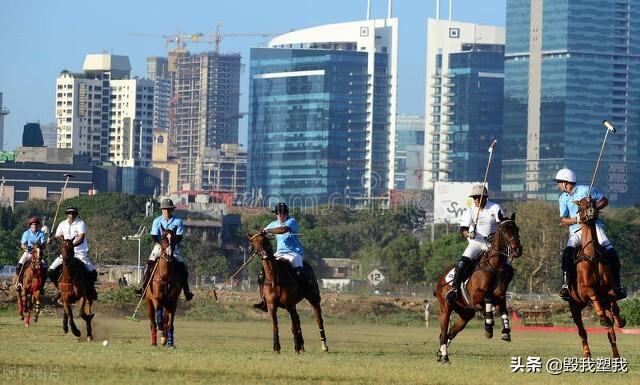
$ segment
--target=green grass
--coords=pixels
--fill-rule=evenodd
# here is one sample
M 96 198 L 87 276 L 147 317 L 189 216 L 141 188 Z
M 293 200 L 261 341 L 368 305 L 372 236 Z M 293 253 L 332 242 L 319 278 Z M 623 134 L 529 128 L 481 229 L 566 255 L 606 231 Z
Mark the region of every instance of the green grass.
M 543 372 L 534 374 L 510 373 L 511 356 L 541 356 L 544 363 L 548 359 L 581 356 L 580 338 L 574 333 L 513 332 L 513 342 L 507 343 L 495 338 L 487 341 L 478 327 L 481 321 L 473 320 L 473 327 L 461 333 L 450 347 L 451 365 L 441 365 L 436 362 L 435 353 L 438 348 L 437 327 L 400 326 L 367 323 L 363 324 L 345 323 L 335 320 L 328 322 L 326 328 L 330 352 L 322 354 L 316 325 L 302 313 L 306 353 L 294 354 L 289 318 L 285 311 L 279 311 L 282 354 L 272 353 L 271 322 L 265 318 L 258 320 L 199 321 L 187 320 L 181 316 L 175 321 L 177 350 L 149 347 L 149 328 L 146 319 L 138 323 L 97 313 L 94 325 L 95 342 L 87 343 L 61 331 L 61 319 L 49 313 L 31 328 L 25 328 L 13 313 L 1 312 L 0 317 L 0 383 L 131 384 L 187 383 L 224 384 L 264 383 L 269 384 L 331 383 L 354 384 L 549 384 L 640 384 L 640 335 L 618 335 L 619 349 L 629 363 L 629 373 L 605 374 L 578 373 L 555 376 Z M 594 357 L 609 357 L 611 351 L 605 334 L 589 335 Z M 101 343 L 106 338 L 111 343 L 104 348 Z M 84 333 L 84 322 L 77 324 Z

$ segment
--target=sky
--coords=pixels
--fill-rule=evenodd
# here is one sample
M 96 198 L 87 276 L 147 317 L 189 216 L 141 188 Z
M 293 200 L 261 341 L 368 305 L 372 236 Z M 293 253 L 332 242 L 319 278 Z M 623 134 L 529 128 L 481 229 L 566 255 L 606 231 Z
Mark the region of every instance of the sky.
M 5 0 L 0 10 L 0 91 L 3 95 L 3 106 L 11 111 L 5 118 L 4 149 L 10 151 L 21 144 L 23 126 L 29 122 L 51 123 L 55 121 L 55 84 L 58 74 L 63 70 L 81 72 L 85 54 L 105 52 L 129 56 L 132 67 L 132 76 L 146 76 L 146 56 L 166 56 L 164 38 L 131 35 L 138 33 L 160 35 L 206 33 L 215 33 L 216 25 L 221 24 L 221 33 L 281 33 L 321 25 L 366 19 L 367 0 L 184 0 L 176 1 L 154 0 L 112 0 L 105 2 L 86 0 Z M 424 115 L 426 33 L 427 18 L 435 18 L 437 0 L 394 0 L 392 16 L 399 18 L 398 113 Z M 505 26 L 506 0 L 453 0 L 453 19 L 458 21 Z M 251 36 L 247 37 L 229 37 L 223 40 L 220 47 L 222 53 L 241 53 L 243 63 L 248 64 L 250 47 L 265 46 L 269 38 Z M 241 112 L 247 112 L 248 80 L 248 67 L 241 74 Z M 387 11 L 387 0 L 372 0 L 372 18 L 385 18 Z M 247 117 L 240 120 L 240 143 L 246 143 Z M 211 50 L 213 46 L 205 44 L 191 44 L 187 47 L 193 52 Z M 442 0 L 440 17 L 448 18 L 448 0 Z

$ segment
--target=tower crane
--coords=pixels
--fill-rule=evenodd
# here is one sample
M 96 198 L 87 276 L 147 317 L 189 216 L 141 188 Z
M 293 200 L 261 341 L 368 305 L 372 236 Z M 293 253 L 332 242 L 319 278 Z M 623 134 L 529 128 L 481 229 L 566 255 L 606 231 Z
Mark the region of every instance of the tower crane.
M 266 37 L 278 35 L 281 33 L 257 32 L 235 33 L 222 33 L 221 30 L 222 24 L 216 24 L 216 30 L 212 37 L 202 40 L 203 43 L 211 44 L 215 44 L 215 52 L 219 54 L 219 48 L 223 38 L 232 37 L 248 37 L 253 36 Z M 211 36 L 210 34 L 206 36 Z
M 177 49 L 181 48 L 185 48 L 187 42 L 195 43 L 199 43 L 201 38 L 205 36 L 204 34 L 199 32 L 188 34 L 181 34 L 179 28 L 175 34 L 165 34 L 143 33 L 128 33 L 132 36 L 149 37 L 159 37 L 165 39 L 165 48 L 168 48 L 169 44 L 175 44 Z

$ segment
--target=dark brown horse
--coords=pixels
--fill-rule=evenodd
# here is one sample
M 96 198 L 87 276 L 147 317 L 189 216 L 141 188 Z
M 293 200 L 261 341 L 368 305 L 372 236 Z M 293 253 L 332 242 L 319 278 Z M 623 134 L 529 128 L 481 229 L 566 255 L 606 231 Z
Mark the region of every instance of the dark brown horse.
M 522 247 L 519 237 L 519 230 L 515 222 L 515 213 L 510 218 L 501 221 L 491 242 L 490 248 L 479 257 L 479 261 L 467 282 L 461 289 L 456 302 L 452 304 L 447 301 L 446 293 L 450 290 L 451 286 L 447 279 L 449 269 L 441 275 L 434 293 L 440 303 L 440 348 L 437 354 L 437 361 L 445 363 L 449 363 L 449 358 L 447 348 L 450 343 L 475 315 L 476 311 L 483 311 L 485 320 L 484 327 L 486 338 L 492 338 L 494 322 L 493 316 L 495 307 L 500 311 L 503 326 L 502 333 L 502 340 L 511 341 L 509 322 L 506 304 L 506 291 L 509 283 L 513 276 L 513 269 L 507 262 L 508 258 L 518 258 L 522 252 Z M 459 317 L 455 324 L 450 327 L 451 312 L 456 312 Z M 468 301 L 463 294 L 465 287 L 469 295 Z
M 147 309 L 147 315 L 150 322 L 151 336 L 151 342 L 152 346 L 157 346 L 157 331 L 159 326 L 161 333 L 161 344 L 171 348 L 175 347 L 174 338 L 174 320 L 179 296 L 182 289 L 179 278 L 174 255 L 176 242 L 176 238 L 175 231 L 162 228 L 161 253 L 156 262 L 151 277 L 151 281 L 146 291 L 143 295 L 146 297 Z
M 82 262 L 74 257 L 74 246 L 72 240 L 61 240 L 60 253 L 63 259 L 63 264 L 62 273 L 58 284 L 64 309 L 63 322 L 63 328 L 65 335 L 69 329 L 68 324 L 70 324 L 71 330 L 74 336 L 78 337 L 82 334 L 74 322 L 72 305 L 80 299 L 80 313 L 81 317 L 86 323 L 87 342 L 93 339 L 91 322 L 94 316 L 92 312 L 92 305 L 97 296 L 95 288 L 91 283 L 90 273 Z
M 23 266 L 24 271 L 22 275 L 22 280 L 20 283 L 20 289 L 16 290 L 18 306 L 18 312 L 21 320 L 23 320 L 25 327 L 29 327 L 31 316 L 31 308 L 35 306 L 34 322 L 37 322 L 40 312 L 40 301 L 41 293 L 46 277 L 46 269 L 42 264 L 41 258 L 43 249 L 40 244 L 36 244 L 30 252 L 31 256 L 28 264 Z M 17 284 L 17 276 L 14 279 L 14 285 Z
M 612 283 L 612 270 L 604 260 L 605 251 L 597 242 L 596 223 L 598 212 L 594 199 L 585 198 L 575 202 L 579 208 L 578 214 L 580 218 L 582 243 L 575 260 L 575 272 L 570 279 L 569 288 L 570 295 L 569 302 L 572 317 L 578 329 L 578 333 L 581 338 L 584 356 L 591 357 L 591 353 L 587 339 L 587 334 L 582 321 L 582 311 L 588 304 L 592 304 L 595 312 L 600 320 L 600 324 L 608 329 L 608 336 L 612 349 L 614 357 L 620 357 L 616 342 L 616 335 L 611 318 L 613 318 L 616 326 L 622 328 L 627 322 L 621 317 Z
M 265 274 L 265 279 L 262 290 L 272 322 L 273 330 L 273 350 L 279 353 L 281 349 L 278 330 L 277 308 L 284 308 L 289 312 L 292 322 L 291 330 L 294 338 L 294 348 L 297 353 L 304 352 L 304 342 L 301 330 L 301 325 L 296 306 L 302 299 L 306 299 L 314 310 L 321 339 L 322 348 L 323 352 L 328 352 L 320 303 L 321 299 L 318 285 L 311 267 L 305 263 L 304 269 L 308 271 L 315 285 L 307 290 L 300 285 L 289 262 L 275 259 L 271 242 L 263 235 L 259 233 L 253 236 L 247 235 L 252 245 L 253 253 L 261 258 Z

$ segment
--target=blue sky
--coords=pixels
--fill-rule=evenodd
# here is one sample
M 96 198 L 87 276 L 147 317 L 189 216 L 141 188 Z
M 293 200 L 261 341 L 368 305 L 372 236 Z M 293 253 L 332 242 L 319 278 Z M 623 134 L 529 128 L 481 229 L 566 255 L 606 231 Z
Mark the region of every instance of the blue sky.
M 319 25 L 365 19 L 367 0 L 211 0 L 207 1 L 115 0 L 104 2 L 85 0 L 5 0 L 0 10 L 0 90 L 3 94 L 3 103 L 11 112 L 5 118 L 5 150 L 20 145 L 24 123 L 37 121 L 44 123 L 54 122 L 55 98 L 55 79 L 62 69 L 81 73 L 84 56 L 89 53 L 109 52 L 129 56 L 132 66 L 132 75 L 146 76 L 146 57 L 166 54 L 163 38 L 131 36 L 130 33 L 172 34 L 179 29 L 182 34 L 214 32 L 216 24 L 222 24 L 222 33 L 260 32 L 277 33 Z M 398 112 L 424 115 L 424 86 L 427 19 L 435 16 L 435 0 L 395 0 L 393 4 L 393 16 L 398 17 L 400 31 Z M 506 0 L 453 0 L 453 20 L 504 26 Z M 221 52 L 241 52 L 243 63 L 248 63 L 249 48 L 266 42 L 267 38 L 257 37 L 229 37 L 221 43 Z M 372 0 L 372 18 L 383 18 L 386 14 L 387 0 Z M 244 69 L 241 86 L 241 111 L 247 111 L 248 70 Z M 246 117 L 241 122 L 240 142 L 246 141 Z M 211 45 L 191 45 L 190 49 L 194 52 L 211 49 Z M 441 0 L 441 17 L 447 17 L 448 0 Z

